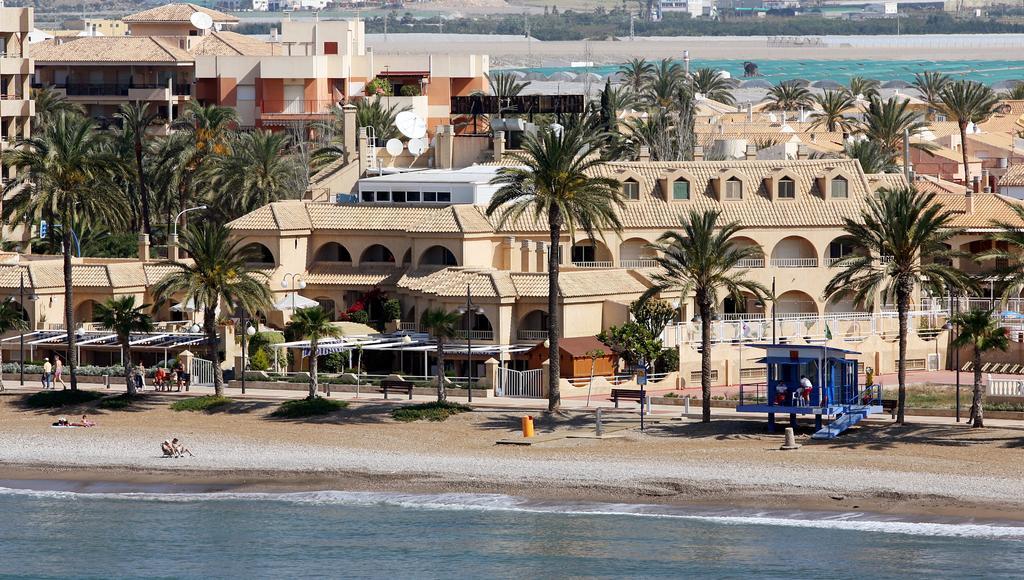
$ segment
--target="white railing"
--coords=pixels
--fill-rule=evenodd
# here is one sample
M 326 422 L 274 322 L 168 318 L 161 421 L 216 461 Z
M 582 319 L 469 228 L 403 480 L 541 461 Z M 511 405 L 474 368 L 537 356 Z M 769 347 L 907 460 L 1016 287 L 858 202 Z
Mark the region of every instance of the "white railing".
M 879 263 L 885 264 L 890 263 L 894 261 L 894 256 L 890 255 L 882 255 L 879 259 Z
M 993 379 L 991 375 L 987 375 L 987 390 L 986 394 L 990 396 L 1015 397 L 1020 397 L 1024 398 L 1024 380 L 1006 379 Z
M 584 269 L 591 268 L 614 268 L 614 262 L 610 261 L 589 261 L 577 262 L 575 261 L 571 263 L 573 267 L 578 268 Z
M 472 330 L 470 331 L 462 330 L 457 331 L 457 337 L 461 339 L 481 340 L 490 341 L 494 339 L 494 332 L 485 330 Z
M 661 266 L 656 259 L 651 259 L 623 259 L 619 261 L 620 267 L 623 268 L 637 269 L 644 268 L 656 268 Z
M 548 338 L 548 330 L 528 330 L 522 329 L 517 331 L 517 336 L 519 340 L 530 341 L 542 341 Z
M 818 266 L 818 258 L 772 258 L 770 261 L 771 266 L 782 268 L 813 268 Z
M 191 386 L 210 386 L 214 384 L 214 367 L 212 361 L 199 358 L 192 358 L 189 372 L 191 376 Z
M 503 367 L 498 370 L 497 384 L 495 388 L 495 394 L 499 396 L 528 398 L 543 398 L 543 369 L 520 371 Z
M 417 322 L 413 321 L 400 321 L 398 326 L 398 330 L 402 331 L 411 332 L 419 332 L 419 326 Z
M 824 259 L 824 265 L 828 267 L 829 267 L 843 259 L 845 258 L 843 257 L 836 258 L 830 257 Z
M 762 258 L 749 258 L 738 260 L 735 267 L 742 268 L 765 268 L 765 260 L 762 256 Z

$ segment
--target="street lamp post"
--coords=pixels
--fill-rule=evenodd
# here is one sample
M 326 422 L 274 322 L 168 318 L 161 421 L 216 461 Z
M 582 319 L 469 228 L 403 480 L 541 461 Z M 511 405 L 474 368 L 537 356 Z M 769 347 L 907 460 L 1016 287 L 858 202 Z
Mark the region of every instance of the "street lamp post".
M 404 349 L 406 345 L 412 343 L 412 338 L 407 334 L 402 336 L 400 346 L 400 374 L 404 374 Z
M 465 307 L 461 307 L 456 310 L 466 318 L 467 334 L 467 361 L 468 365 L 467 376 L 468 402 L 472 402 L 472 384 L 473 376 L 472 341 L 473 315 L 478 314 L 482 315 L 484 310 L 472 302 L 471 291 L 470 285 L 467 283 L 466 302 Z
M 291 311 L 291 315 L 294 316 L 295 310 L 296 295 L 298 290 L 306 288 L 306 282 L 302 278 L 300 273 L 293 273 L 291 274 L 285 274 L 280 285 L 285 289 L 292 288 L 291 300 L 292 304 Z
M 954 360 L 956 379 L 956 423 L 961 422 L 961 395 L 960 366 L 959 347 L 954 351 Z M 953 301 L 954 306 L 950 315 L 957 315 L 959 312 L 959 293 L 954 296 Z M 956 324 L 956 335 L 959 339 L 959 324 Z
M 24 387 L 24 328 L 22 327 L 19 332 L 20 332 L 19 344 L 20 348 L 20 360 L 19 364 L 20 382 L 20 386 Z M 22 270 L 20 278 L 19 297 L 19 301 L 23 316 L 25 311 L 24 304 L 24 292 L 25 288 L 24 281 L 24 270 Z
M 241 321 L 242 333 L 241 332 L 242 350 L 241 381 L 241 392 L 244 396 L 246 392 L 246 374 L 247 366 L 246 362 L 247 352 L 247 340 L 256 334 L 256 328 L 252 326 L 246 314 L 243 314 Z

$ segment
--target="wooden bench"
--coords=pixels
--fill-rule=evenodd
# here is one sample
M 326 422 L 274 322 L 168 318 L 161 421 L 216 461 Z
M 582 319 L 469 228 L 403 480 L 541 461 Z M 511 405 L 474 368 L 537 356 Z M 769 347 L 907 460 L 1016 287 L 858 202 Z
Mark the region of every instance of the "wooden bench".
M 388 399 L 389 392 L 401 392 L 407 394 L 409 400 L 412 400 L 414 384 L 412 382 L 404 381 L 384 380 L 381 384 L 380 389 L 383 393 L 385 399 Z
M 631 389 L 617 389 L 613 388 L 611 391 L 611 400 L 613 400 L 615 408 L 618 408 L 620 399 L 625 400 L 633 400 L 642 404 L 642 397 L 643 391 Z

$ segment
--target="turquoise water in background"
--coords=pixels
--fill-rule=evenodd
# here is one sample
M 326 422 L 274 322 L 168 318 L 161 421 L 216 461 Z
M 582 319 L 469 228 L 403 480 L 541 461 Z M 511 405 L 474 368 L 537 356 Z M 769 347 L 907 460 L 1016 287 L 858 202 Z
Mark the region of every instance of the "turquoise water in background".
M 761 78 L 772 82 L 800 78 L 812 81 L 831 80 L 845 84 L 854 76 L 860 76 L 884 82 L 894 80 L 912 81 L 915 73 L 931 70 L 941 71 L 955 78 L 962 78 L 990 84 L 1010 80 L 1024 80 L 1024 60 L 958 60 L 954 61 L 900 60 L 759 60 L 755 57 L 750 59 L 758 65 Z M 709 67 L 729 72 L 735 79 L 743 80 L 743 60 L 704 60 L 692 59 L 691 69 Z M 548 75 L 562 70 L 577 73 L 590 71 L 604 76 L 619 70 L 619 65 L 594 66 L 589 69 L 566 67 L 548 67 L 509 69 L 527 72 L 539 72 Z
M 552 504 L 484 494 L 411 495 L 346 492 L 267 494 L 200 493 L 80 494 L 65 492 L 34 492 L 1 488 L 0 501 L 0 578 L 83 577 L 267 578 L 272 577 L 510 578 L 551 577 L 824 578 L 1018 578 L 1024 568 L 1024 528 L 985 524 L 909 523 L 890 518 L 870 519 L 861 514 L 744 514 L 728 510 L 695 512 L 673 507 L 608 504 Z

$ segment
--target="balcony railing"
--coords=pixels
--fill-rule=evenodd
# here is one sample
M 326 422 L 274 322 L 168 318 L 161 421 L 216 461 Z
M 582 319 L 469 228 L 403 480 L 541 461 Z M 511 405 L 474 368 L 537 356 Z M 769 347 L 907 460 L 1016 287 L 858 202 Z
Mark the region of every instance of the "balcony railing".
M 457 331 L 457 337 L 464 340 L 467 339 L 489 341 L 493 340 L 494 336 L 494 332 L 490 330 L 472 330 L 470 331 L 462 330 Z
M 265 116 L 272 115 L 327 115 L 338 101 L 329 100 L 293 99 L 295 100 L 262 100 L 258 102 L 258 107 L 261 115 Z
M 818 258 L 772 258 L 770 261 L 771 266 L 782 268 L 813 268 L 818 266 Z
M 414 321 L 400 321 L 398 327 L 398 331 L 413 332 L 419 332 L 419 324 Z
M 572 266 L 576 268 L 614 268 L 614 261 L 586 261 L 576 262 L 572 262 Z
M 738 260 L 735 267 L 742 268 L 765 268 L 765 260 L 762 256 L 762 258 L 750 258 Z
M 528 330 L 522 329 L 517 331 L 517 337 L 519 340 L 530 341 L 542 341 L 548 338 L 548 330 Z
M 656 268 L 661 266 L 656 259 L 646 258 L 648 259 L 624 259 L 619 261 L 620 267 L 623 268 L 637 269 L 642 268 Z
M 168 88 L 168 84 L 126 83 L 68 83 L 53 85 L 57 89 L 63 89 L 68 96 L 119 96 L 128 97 L 130 89 L 150 89 L 155 90 Z M 174 84 L 172 89 L 175 96 L 189 96 L 191 92 L 191 84 Z

